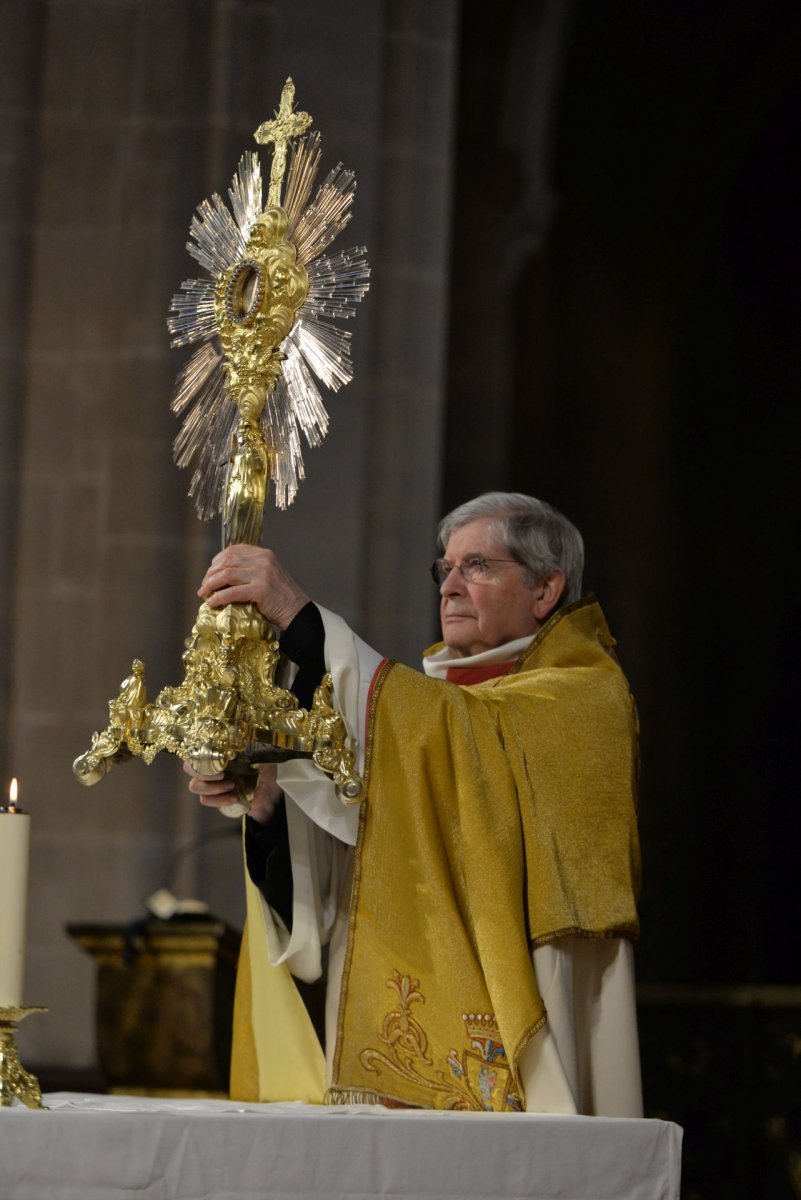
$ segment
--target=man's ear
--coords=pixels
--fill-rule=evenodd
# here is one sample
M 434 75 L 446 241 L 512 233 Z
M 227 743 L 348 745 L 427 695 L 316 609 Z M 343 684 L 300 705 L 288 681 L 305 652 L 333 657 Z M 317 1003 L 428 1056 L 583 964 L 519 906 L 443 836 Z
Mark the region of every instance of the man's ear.
M 565 575 L 560 569 L 556 569 L 537 584 L 534 590 L 534 602 L 532 610 L 535 617 L 540 623 L 544 622 L 553 611 L 560 599 L 565 587 Z

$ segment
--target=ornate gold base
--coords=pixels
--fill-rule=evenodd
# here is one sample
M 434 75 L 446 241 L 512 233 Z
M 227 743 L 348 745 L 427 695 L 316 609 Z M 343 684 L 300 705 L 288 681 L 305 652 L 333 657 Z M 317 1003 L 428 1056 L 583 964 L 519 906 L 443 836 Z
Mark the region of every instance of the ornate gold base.
M 10 1107 L 16 1099 L 29 1108 L 43 1109 L 40 1085 L 35 1076 L 25 1070 L 20 1061 L 15 1040 L 15 1030 L 20 1021 L 31 1013 L 47 1011 L 44 1007 L 0 1007 L 0 1106 Z
M 359 801 L 363 786 L 356 769 L 356 753 L 349 747 L 345 722 L 334 705 L 332 676 L 325 675 L 315 692 L 311 710 L 302 709 L 291 691 L 274 683 L 280 655 L 272 629 L 253 604 L 232 604 L 218 610 L 202 604 L 184 653 L 185 679 L 181 685 L 164 687 L 154 701 L 148 703 L 144 663 L 134 659 L 131 675 L 122 682 L 119 695 L 109 703 L 109 725 L 93 735 L 90 749 L 76 759 L 72 767 L 77 780 L 88 787 L 100 781 L 114 764 L 139 755 L 148 765 L 162 749 L 187 761 L 202 776 L 227 770 L 237 785 L 238 803 L 223 811 L 231 817 L 246 813 L 257 775 L 250 769 L 256 761 L 283 761 L 289 757 L 309 757 L 324 772 L 331 775 L 345 804 Z

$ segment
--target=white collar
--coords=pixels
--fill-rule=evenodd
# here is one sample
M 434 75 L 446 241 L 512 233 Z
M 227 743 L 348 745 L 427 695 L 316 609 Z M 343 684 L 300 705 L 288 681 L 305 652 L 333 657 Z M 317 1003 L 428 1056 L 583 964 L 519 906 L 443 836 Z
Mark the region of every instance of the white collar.
M 448 668 L 454 666 L 468 669 L 498 663 L 505 663 L 516 659 L 531 642 L 534 635 L 532 634 L 506 643 L 472 656 L 460 657 L 449 646 L 444 646 L 440 649 L 423 657 L 423 669 L 427 676 L 446 680 Z

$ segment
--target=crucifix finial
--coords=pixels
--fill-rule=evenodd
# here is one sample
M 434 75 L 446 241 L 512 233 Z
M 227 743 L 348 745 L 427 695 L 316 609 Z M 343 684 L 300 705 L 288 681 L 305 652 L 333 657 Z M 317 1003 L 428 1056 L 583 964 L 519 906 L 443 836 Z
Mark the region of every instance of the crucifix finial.
M 303 134 L 311 126 L 313 119 L 308 113 L 294 111 L 295 86 L 290 76 L 286 81 L 282 91 L 278 110 L 274 113 L 274 119 L 264 122 L 256 131 L 254 135 L 256 141 L 261 144 L 273 143 L 275 148 L 273 155 L 268 196 L 268 206 L 281 205 L 281 189 L 286 166 L 286 155 L 287 143 L 292 139 Z

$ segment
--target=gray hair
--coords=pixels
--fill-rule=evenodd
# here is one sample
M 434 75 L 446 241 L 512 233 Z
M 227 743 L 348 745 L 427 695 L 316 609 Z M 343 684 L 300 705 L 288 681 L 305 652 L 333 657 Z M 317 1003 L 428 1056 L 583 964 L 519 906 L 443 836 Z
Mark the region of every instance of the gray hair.
M 488 492 L 459 506 L 442 519 L 437 530 L 439 544 L 442 551 L 455 530 L 477 519 L 490 519 L 492 531 L 503 543 L 508 553 L 527 568 L 531 586 L 535 586 L 557 568 L 565 574 L 565 588 L 559 604 L 571 603 L 581 597 L 584 556 L 583 540 L 577 528 L 561 513 L 543 501 L 521 493 Z

